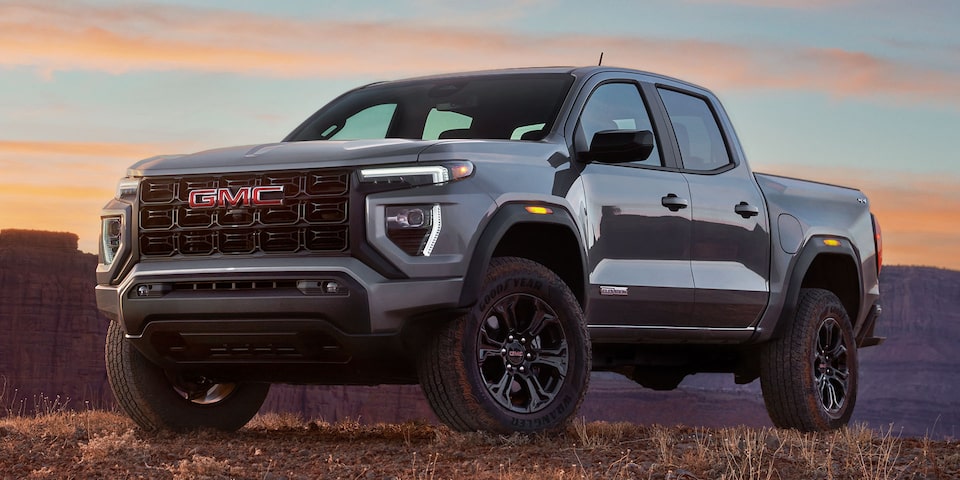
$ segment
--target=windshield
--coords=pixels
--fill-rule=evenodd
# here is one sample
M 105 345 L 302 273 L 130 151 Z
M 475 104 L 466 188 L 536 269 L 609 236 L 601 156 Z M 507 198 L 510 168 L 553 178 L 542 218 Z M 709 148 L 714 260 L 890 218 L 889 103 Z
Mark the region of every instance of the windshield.
M 452 138 L 465 139 L 493 139 L 538 140 L 543 138 L 552 126 L 573 79 L 571 75 L 563 73 L 532 74 L 526 73 L 394 82 L 369 86 L 349 93 L 333 101 L 310 118 L 288 137 L 286 141 L 378 139 L 395 138 L 432 140 Z

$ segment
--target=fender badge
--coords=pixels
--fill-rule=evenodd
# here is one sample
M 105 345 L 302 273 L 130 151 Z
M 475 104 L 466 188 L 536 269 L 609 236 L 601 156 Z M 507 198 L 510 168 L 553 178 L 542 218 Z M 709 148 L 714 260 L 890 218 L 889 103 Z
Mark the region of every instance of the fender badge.
M 628 296 L 628 287 L 608 286 L 600 286 L 600 294 L 603 296 Z

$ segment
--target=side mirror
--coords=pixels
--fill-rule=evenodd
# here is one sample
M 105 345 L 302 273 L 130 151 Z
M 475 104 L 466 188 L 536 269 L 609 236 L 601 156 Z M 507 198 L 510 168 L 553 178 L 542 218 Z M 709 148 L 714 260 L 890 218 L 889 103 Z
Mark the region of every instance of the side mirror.
M 587 153 L 587 160 L 611 163 L 617 163 L 646 160 L 652 152 L 654 147 L 654 134 L 648 130 L 606 130 L 595 133 L 592 140 L 590 149 Z

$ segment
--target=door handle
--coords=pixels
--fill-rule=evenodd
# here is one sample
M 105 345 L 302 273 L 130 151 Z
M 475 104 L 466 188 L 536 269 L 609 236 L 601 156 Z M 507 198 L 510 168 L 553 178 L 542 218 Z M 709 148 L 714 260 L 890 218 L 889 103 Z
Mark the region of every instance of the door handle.
M 689 206 L 689 202 L 687 199 L 678 197 L 675 193 L 671 193 L 661 198 L 661 204 L 665 207 L 674 212 L 678 211 Z
M 745 219 L 748 218 L 759 215 L 759 208 L 751 205 L 744 201 L 742 201 L 737 205 L 735 206 L 734 211 Z

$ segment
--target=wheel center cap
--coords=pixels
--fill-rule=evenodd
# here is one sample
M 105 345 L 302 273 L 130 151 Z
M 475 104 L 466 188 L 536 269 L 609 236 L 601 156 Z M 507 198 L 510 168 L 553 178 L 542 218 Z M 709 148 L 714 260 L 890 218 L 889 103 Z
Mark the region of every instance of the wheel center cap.
M 524 347 L 518 343 L 514 343 L 506 346 L 506 360 L 512 365 L 517 366 L 523 363 L 524 361 L 526 351 Z

